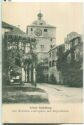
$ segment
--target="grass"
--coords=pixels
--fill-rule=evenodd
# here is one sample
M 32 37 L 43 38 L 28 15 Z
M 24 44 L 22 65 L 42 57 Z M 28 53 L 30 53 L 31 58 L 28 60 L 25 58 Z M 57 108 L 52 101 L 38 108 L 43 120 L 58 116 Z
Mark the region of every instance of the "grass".
M 11 103 L 49 103 L 48 99 L 48 95 L 47 94 L 43 89 L 32 87 L 28 87 L 14 86 L 7 86 L 3 88 L 2 95 L 2 102 L 4 103 L 8 103 L 6 104 Z
M 26 91 L 31 92 L 33 91 L 34 92 L 43 92 L 44 94 L 45 90 L 38 88 L 32 87 L 28 87 L 22 86 L 24 87 L 20 86 L 7 86 L 3 88 L 3 91 L 11 91 L 9 92 L 19 91 L 28 92 Z

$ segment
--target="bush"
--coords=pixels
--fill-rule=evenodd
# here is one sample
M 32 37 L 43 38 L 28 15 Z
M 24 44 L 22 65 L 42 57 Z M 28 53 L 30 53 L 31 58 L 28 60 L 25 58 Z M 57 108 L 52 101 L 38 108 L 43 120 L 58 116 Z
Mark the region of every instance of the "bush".
M 66 85 L 73 87 L 83 87 L 83 71 L 81 70 L 71 70 L 63 74 L 63 83 Z

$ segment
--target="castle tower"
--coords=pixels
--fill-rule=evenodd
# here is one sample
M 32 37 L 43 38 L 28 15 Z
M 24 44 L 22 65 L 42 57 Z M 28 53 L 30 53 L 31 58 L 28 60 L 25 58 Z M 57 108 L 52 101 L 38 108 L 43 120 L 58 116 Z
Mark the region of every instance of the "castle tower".
M 52 46 L 53 45 L 54 45 L 56 41 L 56 36 L 55 38 L 56 34 L 56 27 L 50 25 L 46 23 L 43 19 L 43 15 L 40 11 L 37 15 L 37 20 L 35 20 L 32 24 L 27 26 L 27 33 L 29 37 L 32 37 L 36 39 L 36 47 L 34 48 L 36 53 L 37 53 L 38 57 L 38 62 L 43 62 L 46 57 L 47 59 L 48 53 L 48 52 Z

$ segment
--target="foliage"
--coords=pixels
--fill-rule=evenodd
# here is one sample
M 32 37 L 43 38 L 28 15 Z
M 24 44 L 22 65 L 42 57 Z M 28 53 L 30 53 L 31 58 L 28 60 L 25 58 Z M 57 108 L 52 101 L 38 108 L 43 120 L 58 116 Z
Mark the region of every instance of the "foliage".
M 67 52 L 62 52 L 58 54 L 57 67 L 58 70 L 61 71 L 62 76 L 63 80 L 63 83 L 70 86 L 78 86 L 76 87 L 80 86 L 78 87 L 82 86 L 83 82 L 82 80 L 83 80 L 82 72 L 81 67 L 83 61 L 81 57 L 80 56 L 79 61 L 76 61 L 74 57 L 75 51 L 75 50 L 77 46 L 72 47 L 70 50 L 65 51 Z M 69 62 L 68 62 L 67 58 L 69 54 L 71 54 L 71 58 Z
M 7 59 L 9 72 L 11 70 L 13 70 L 12 76 L 14 72 L 14 75 L 17 74 L 18 67 L 19 69 L 21 66 L 21 58 L 20 51 L 16 49 L 13 48 L 13 49 L 8 50 L 8 58 Z
M 41 82 L 40 83 L 44 82 L 45 77 L 43 72 L 44 68 L 43 70 L 44 66 L 43 68 L 43 63 L 39 63 L 36 68 L 37 72 L 37 77 L 36 75 L 37 79 L 37 82 Z

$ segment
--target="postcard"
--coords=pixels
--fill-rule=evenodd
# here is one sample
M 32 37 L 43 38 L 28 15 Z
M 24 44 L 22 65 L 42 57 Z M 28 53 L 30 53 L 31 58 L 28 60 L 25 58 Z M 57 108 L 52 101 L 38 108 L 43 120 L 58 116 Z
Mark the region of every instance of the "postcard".
M 69 2 L 7 2 L 3 1 L 2 4 L 2 113 L 2 120 L 3 124 L 9 124 L 13 123 L 26 124 L 26 123 L 30 125 L 39 123 L 44 124 L 44 123 L 49 124 L 82 124 L 84 123 L 83 112 L 83 3 L 79 2 L 73 2 L 75 3 Z

